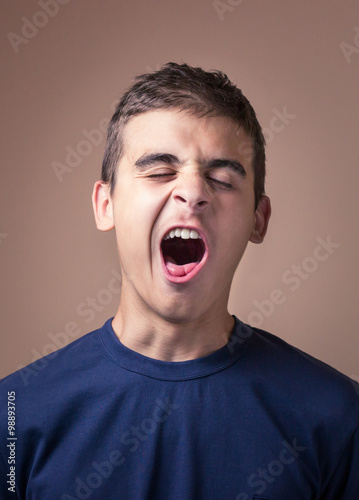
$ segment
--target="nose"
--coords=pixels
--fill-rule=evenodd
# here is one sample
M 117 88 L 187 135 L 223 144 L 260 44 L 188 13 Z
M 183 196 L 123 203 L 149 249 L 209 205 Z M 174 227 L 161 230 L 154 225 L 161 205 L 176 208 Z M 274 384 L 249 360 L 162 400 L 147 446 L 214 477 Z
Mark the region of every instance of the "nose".
M 175 201 L 180 204 L 186 205 L 186 207 L 200 211 L 206 208 L 210 203 L 212 196 L 208 184 L 203 176 L 200 172 L 182 172 L 179 176 L 177 180 L 176 186 L 172 194 Z

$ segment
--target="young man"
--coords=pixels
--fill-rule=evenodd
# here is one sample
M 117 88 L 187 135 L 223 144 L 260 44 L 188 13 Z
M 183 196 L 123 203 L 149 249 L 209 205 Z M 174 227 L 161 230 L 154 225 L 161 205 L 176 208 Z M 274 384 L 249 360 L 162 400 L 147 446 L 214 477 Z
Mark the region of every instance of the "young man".
M 25 386 L 19 371 L 1 381 L 1 441 L 2 479 L 0 490 L 2 499 L 63 500 L 83 499 L 170 500 L 240 500 L 257 499 L 280 500 L 354 500 L 359 498 L 359 398 L 352 380 L 270 334 L 246 325 L 228 313 L 227 304 L 233 275 L 249 241 L 262 243 L 270 215 L 270 201 L 264 193 L 265 158 L 263 133 L 252 108 L 241 92 L 221 73 L 171 63 L 154 73 L 141 76 L 122 98 L 110 123 L 101 181 L 95 182 L 93 202 L 97 227 L 104 231 L 115 229 L 122 277 L 120 304 L 116 315 L 101 328 L 60 349 L 41 373 Z

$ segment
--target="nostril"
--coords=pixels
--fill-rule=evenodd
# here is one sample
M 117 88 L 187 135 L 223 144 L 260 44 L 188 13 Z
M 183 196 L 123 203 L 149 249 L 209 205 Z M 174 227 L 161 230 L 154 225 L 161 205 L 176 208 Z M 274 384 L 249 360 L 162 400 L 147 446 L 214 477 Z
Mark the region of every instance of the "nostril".
M 179 195 L 177 195 L 176 198 L 180 201 L 186 203 L 186 199 L 183 197 Z
M 195 185 L 189 187 L 180 185 L 176 187 L 172 193 L 173 199 L 177 201 L 177 203 L 184 204 L 188 205 L 188 207 L 200 209 L 205 208 L 209 204 L 210 200 L 210 196 L 204 189 L 200 189 Z

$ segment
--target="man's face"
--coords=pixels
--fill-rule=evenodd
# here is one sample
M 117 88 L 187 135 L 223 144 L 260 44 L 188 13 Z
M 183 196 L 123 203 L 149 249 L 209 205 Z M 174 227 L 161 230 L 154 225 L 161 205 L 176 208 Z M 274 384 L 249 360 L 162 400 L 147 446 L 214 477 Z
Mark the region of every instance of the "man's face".
M 258 210 L 254 211 L 254 180 L 248 148 L 243 148 L 243 142 L 252 143 L 242 128 L 227 117 L 196 117 L 177 110 L 160 110 L 143 113 L 131 119 L 124 128 L 124 152 L 118 168 L 116 185 L 112 197 L 112 210 L 122 274 L 122 302 L 174 322 L 194 321 L 211 312 L 226 310 L 229 292 L 234 273 L 249 240 L 256 241 L 255 229 L 258 224 Z

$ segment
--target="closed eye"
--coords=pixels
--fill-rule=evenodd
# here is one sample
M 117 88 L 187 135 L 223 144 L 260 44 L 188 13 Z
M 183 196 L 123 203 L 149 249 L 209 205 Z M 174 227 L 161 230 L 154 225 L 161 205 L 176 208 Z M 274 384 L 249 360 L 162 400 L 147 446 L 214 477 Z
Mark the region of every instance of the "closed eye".
M 166 172 L 168 173 L 163 173 L 149 174 L 148 173 L 147 178 L 155 178 L 168 177 L 176 175 L 176 173 L 174 172 Z
M 228 183 L 224 181 L 222 181 L 218 179 L 210 177 L 208 177 L 208 181 L 209 180 L 215 183 L 220 185 L 221 186 L 228 188 L 228 189 L 233 187 L 232 184 Z

